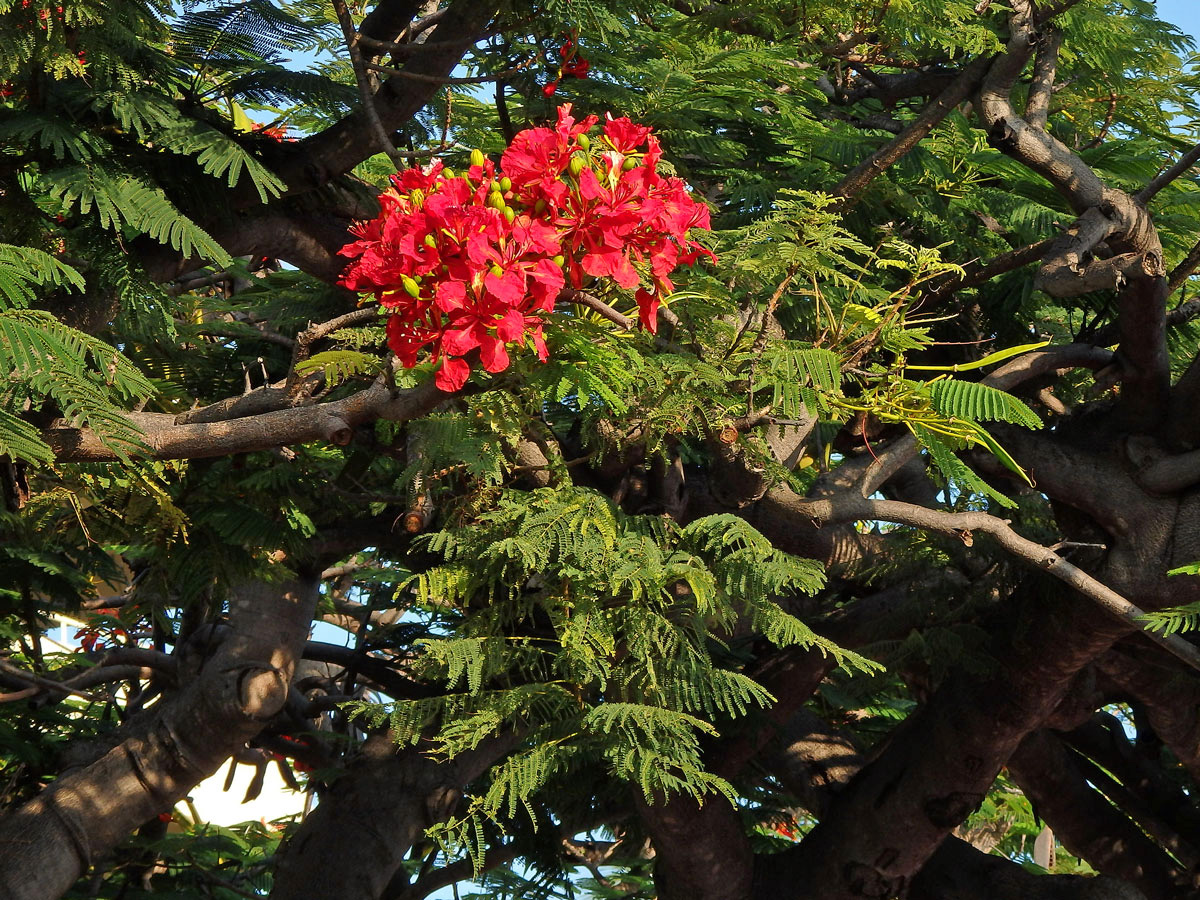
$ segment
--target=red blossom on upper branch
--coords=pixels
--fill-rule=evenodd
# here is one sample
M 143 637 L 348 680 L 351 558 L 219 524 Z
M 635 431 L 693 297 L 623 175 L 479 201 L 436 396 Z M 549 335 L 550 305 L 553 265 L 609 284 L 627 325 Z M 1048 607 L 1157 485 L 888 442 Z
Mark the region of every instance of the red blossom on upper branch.
M 485 370 L 495 373 L 508 368 L 510 346 L 531 346 L 542 361 L 547 358 L 541 315 L 550 311 L 566 283 L 577 289 L 615 287 L 634 292 L 642 325 L 654 333 L 662 296 L 674 290 L 670 275 L 680 265 L 714 254 L 686 236 L 691 228 L 709 228 L 709 209 L 694 198 L 680 179 L 658 174 L 661 147 L 649 128 L 609 115 L 594 141 L 589 135 L 600 121 L 595 115 L 576 122 L 569 104 L 559 108 L 556 125 L 519 132 L 501 158 L 501 172 L 477 150 L 466 173 L 454 175 L 437 162 L 426 169 L 410 169 L 392 176 L 392 187 L 380 197 L 381 214 L 354 227 L 355 240 L 339 251 L 351 259 L 340 282 L 352 291 L 373 294 L 391 314 L 387 326 L 388 344 L 404 366 L 413 367 L 425 347 L 440 366 L 435 382 L 445 391 L 459 390 L 471 374 L 465 356 L 477 351 Z

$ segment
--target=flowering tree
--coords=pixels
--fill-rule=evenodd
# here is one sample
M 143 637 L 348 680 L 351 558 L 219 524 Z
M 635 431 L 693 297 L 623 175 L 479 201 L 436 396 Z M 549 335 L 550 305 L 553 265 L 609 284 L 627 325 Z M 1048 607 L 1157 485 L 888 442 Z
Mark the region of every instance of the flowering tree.
M 1140 0 L 837 2 L 441 2 L 160 4 L 143 0 L 0 1 L 0 396 L 0 898 L 186 896 L 421 900 L 453 885 L 459 896 L 830 900 L 1190 898 L 1197 888 L 1197 529 L 1196 190 L 1194 46 Z M 200 781 L 229 766 L 278 771 L 307 799 L 305 816 L 220 830 L 195 821 L 186 799 Z M 80 623 L 63 653 L 42 639 L 63 614 Z

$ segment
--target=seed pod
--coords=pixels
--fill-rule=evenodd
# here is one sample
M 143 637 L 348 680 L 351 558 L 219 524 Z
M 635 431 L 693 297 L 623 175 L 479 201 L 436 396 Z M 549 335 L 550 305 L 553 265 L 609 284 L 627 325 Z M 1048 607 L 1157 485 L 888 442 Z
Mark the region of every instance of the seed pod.
M 416 298 L 419 296 L 420 290 L 419 286 L 415 280 L 407 276 L 402 276 L 402 284 L 405 291 L 411 297 Z
M 571 158 L 568 169 L 572 177 L 578 177 L 586 165 L 583 156 L 577 155 Z
M 511 190 L 512 184 L 511 179 L 506 176 L 504 176 L 499 179 L 499 187 L 502 192 L 507 192 Z
M 470 156 L 470 161 L 472 166 L 483 166 L 485 161 L 484 154 L 478 149 L 472 149 Z

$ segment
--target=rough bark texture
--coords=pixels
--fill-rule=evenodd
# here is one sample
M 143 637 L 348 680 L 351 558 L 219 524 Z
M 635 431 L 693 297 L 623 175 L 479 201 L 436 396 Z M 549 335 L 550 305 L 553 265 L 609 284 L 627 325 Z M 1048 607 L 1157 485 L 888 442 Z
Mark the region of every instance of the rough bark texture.
M 62 895 L 94 861 L 147 821 L 170 808 L 202 780 L 212 774 L 284 707 L 294 666 L 315 612 L 318 582 L 312 577 L 281 585 L 248 584 L 233 592 L 229 630 L 208 646 L 200 647 L 179 672 L 185 689 L 132 724 L 117 745 L 89 765 L 64 774 L 32 801 L 0 820 L 0 897 L 4 900 L 42 900 Z
M 454 810 L 467 783 L 477 777 L 516 743 L 510 736 L 492 738 L 449 762 L 437 762 L 415 748 L 398 749 L 389 734 L 370 737 L 361 748 L 357 760 L 324 798 L 283 851 L 271 895 L 272 900 L 327 900 L 380 900 L 394 880 L 408 851 L 428 827 L 446 819 Z

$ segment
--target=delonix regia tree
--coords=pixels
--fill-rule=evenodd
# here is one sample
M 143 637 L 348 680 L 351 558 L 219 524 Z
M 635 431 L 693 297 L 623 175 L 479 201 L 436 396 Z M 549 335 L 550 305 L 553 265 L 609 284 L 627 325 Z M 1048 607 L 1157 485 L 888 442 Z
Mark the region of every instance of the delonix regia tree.
M 1190 633 L 1200 615 L 1200 376 L 1190 279 L 1200 264 L 1198 109 L 1190 43 L 1143 0 L 680 2 L 405 0 L 170 5 L 142 0 L 3 0 L 0 16 L 0 466 L 3 478 L 0 898 L 247 897 L 418 900 L 453 885 L 459 896 L 740 898 L 1162 898 L 1200 897 L 1200 650 Z M 298 821 L 225 829 L 194 822 L 187 794 L 223 766 L 275 767 L 315 801 Z M 77 652 L 51 653 L 40 639 L 57 613 L 81 618 Z

